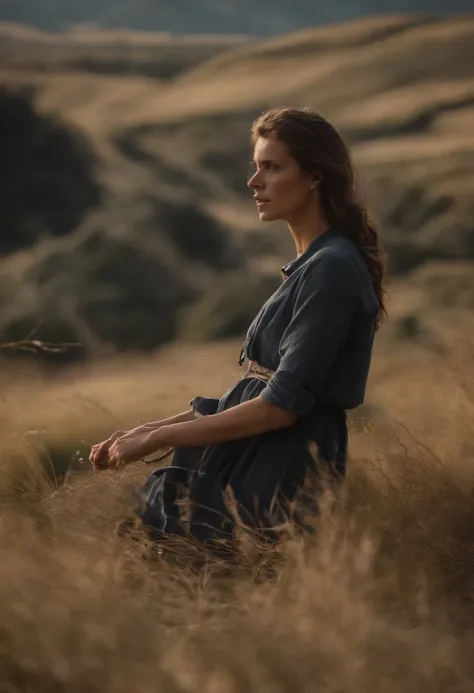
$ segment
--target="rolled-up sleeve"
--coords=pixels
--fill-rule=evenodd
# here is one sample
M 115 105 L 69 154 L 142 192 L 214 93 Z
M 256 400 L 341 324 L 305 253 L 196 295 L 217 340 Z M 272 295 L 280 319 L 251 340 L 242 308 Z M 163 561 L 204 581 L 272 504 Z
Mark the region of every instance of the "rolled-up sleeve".
M 360 298 L 356 268 L 349 254 L 331 251 L 320 253 L 303 271 L 295 298 L 292 318 L 282 337 L 279 347 L 280 360 L 278 369 L 261 393 L 262 397 L 271 404 L 301 416 L 307 414 L 321 396 L 328 373 L 336 358 L 339 350 L 348 335 Z
M 195 396 L 189 403 L 191 407 L 197 416 L 201 416 L 212 415 L 216 413 L 219 403 L 219 399 L 199 396 Z

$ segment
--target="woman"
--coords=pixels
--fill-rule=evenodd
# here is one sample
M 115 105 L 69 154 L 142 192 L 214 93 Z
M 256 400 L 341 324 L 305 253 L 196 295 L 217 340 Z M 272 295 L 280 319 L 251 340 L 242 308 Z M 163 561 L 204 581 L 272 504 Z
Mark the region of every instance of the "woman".
M 231 535 L 236 518 L 223 498 L 224 489 L 230 489 L 243 522 L 269 530 L 282 520 L 305 481 L 322 467 L 339 479 L 345 473 L 347 442 L 346 411 L 363 403 L 375 332 L 384 311 L 384 263 L 377 230 L 356 193 L 350 155 L 338 132 L 325 120 L 311 109 L 274 109 L 259 116 L 252 128 L 255 170 L 249 182 L 262 221 L 285 220 L 295 241 L 297 257 L 282 268 L 283 282 L 261 309 L 247 332 L 239 363 L 247 362 L 243 377 L 219 399 L 194 398 L 190 412 L 114 435 L 92 449 L 91 460 L 96 468 L 115 467 L 139 460 L 164 447 L 175 448 L 172 463 L 149 477 L 141 489 L 143 504 L 139 514 L 145 526 L 158 535 L 188 535 L 200 541 Z M 187 517 L 183 516 L 182 498 L 188 498 Z

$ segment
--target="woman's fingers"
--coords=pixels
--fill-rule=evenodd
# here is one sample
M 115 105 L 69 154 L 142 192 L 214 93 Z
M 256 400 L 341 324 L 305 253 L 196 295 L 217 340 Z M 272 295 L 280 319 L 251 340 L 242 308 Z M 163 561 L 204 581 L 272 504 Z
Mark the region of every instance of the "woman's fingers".
M 95 454 L 99 446 L 100 445 L 96 444 L 91 447 L 91 451 L 89 456 L 89 460 L 93 465 L 94 463 Z
M 108 440 L 100 444 L 97 449 L 94 456 L 94 466 L 97 468 L 103 468 L 107 466 L 106 461 L 107 463 L 107 458 L 110 445 L 110 441 Z
M 104 446 L 104 443 L 93 445 L 90 453 L 89 460 L 95 469 L 101 469 L 106 468 L 106 460 L 108 451 L 106 446 Z M 105 461 L 105 467 L 103 466 Z
M 92 447 L 90 458 L 89 458 L 91 462 L 96 469 L 106 469 L 108 465 L 107 462 L 108 458 L 109 448 L 112 441 L 108 440 L 96 445 Z
M 108 459 L 108 469 L 116 469 L 118 465 L 119 457 L 119 451 L 118 446 L 116 441 L 114 441 L 109 450 Z
M 143 442 L 136 437 L 138 436 L 132 437 L 129 435 L 125 435 L 114 441 L 108 452 L 108 467 L 114 469 L 118 469 L 138 460 L 141 456 L 140 450 Z
M 125 434 L 123 431 L 116 431 L 104 442 L 92 446 L 89 459 L 93 465 L 95 469 L 107 469 L 109 466 L 109 456 L 110 448 L 118 438 Z

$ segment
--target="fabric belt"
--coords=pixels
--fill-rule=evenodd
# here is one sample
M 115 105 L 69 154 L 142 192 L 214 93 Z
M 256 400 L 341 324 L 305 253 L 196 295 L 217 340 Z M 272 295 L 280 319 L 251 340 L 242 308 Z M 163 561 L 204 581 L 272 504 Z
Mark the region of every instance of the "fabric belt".
M 275 372 L 268 368 L 266 368 L 254 361 L 248 360 L 248 364 L 246 369 L 242 378 L 247 378 L 251 377 L 256 378 L 264 382 L 268 382 L 273 376 Z

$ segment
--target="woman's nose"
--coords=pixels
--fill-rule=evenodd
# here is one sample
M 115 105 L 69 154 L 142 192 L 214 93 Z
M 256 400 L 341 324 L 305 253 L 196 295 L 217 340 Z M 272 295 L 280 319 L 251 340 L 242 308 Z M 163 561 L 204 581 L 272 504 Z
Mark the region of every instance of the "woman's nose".
M 254 189 L 258 187 L 258 182 L 257 180 L 258 172 L 256 172 L 248 179 L 247 186 L 250 189 Z

